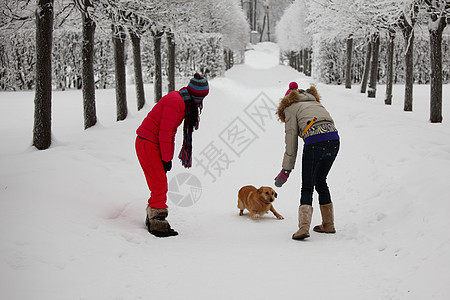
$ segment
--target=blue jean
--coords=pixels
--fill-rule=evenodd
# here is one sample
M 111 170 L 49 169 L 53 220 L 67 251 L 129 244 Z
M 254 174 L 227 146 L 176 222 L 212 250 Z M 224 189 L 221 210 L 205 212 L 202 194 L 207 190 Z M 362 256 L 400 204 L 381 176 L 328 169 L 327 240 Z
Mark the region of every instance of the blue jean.
M 339 140 L 329 140 L 331 141 L 320 142 L 313 144 L 304 146 L 302 160 L 302 183 L 300 205 L 312 205 L 314 186 L 319 195 L 319 204 L 323 205 L 331 203 L 331 197 L 327 182 L 327 176 L 334 162 L 339 150 L 340 144 Z

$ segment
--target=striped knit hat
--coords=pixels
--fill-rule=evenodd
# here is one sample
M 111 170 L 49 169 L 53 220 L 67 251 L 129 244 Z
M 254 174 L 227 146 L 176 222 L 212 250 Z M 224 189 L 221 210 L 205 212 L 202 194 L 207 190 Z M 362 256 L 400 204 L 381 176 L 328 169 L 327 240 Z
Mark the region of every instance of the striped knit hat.
M 193 98 L 196 102 L 202 101 L 202 99 L 208 95 L 209 91 L 209 87 L 207 79 L 203 77 L 199 74 L 195 73 L 194 77 L 191 79 L 186 89 L 190 92 L 189 93 Z

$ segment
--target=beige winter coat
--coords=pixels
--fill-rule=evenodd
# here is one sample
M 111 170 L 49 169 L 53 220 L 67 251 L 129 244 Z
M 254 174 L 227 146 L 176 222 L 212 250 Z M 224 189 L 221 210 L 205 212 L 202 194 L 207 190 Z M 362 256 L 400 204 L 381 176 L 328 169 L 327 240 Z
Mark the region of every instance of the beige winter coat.
M 300 91 L 294 90 L 282 99 L 279 105 L 277 114 L 280 120 L 285 123 L 285 150 L 282 168 L 286 170 L 291 170 L 294 168 L 296 160 L 298 147 L 298 138 L 299 136 L 303 138 L 302 133 L 310 121 L 315 117 L 317 120 L 313 125 L 319 125 L 328 123 L 334 125 L 334 122 L 330 115 L 320 102 L 320 98 L 315 87 L 311 86 L 307 91 Z

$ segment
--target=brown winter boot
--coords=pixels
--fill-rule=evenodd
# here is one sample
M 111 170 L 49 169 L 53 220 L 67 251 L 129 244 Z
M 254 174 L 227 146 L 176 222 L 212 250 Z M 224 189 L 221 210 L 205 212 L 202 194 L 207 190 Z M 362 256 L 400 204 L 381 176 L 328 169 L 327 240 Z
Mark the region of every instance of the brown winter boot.
M 335 233 L 336 231 L 334 225 L 333 203 L 331 203 L 324 205 L 320 205 L 320 207 L 322 218 L 322 224 L 314 227 L 313 230 L 320 233 Z
M 147 209 L 146 225 L 149 232 L 150 233 L 158 237 L 164 237 L 175 236 L 179 234 L 171 228 L 166 218 L 168 216 L 168 212 L 167 208 L 163 209 L 155 209 L 148 206 L 147 205 Z
M 309 205 L 301 205 L 299 208 L 299 230 L 295 233 L 293 234 L 292 238 L 295 240 L 302 240 L 309 237 L 310 236 L 309 232 L 312 216 L 313 211 L 313 207 Z

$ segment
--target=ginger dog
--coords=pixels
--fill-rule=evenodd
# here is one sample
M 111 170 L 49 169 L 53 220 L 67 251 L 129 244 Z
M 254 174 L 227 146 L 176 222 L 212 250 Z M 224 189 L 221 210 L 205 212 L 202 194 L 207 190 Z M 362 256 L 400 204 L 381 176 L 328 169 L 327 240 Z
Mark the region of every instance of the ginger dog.
M 252 219 L 256 219 L 260 217 L 263 213 L 268 213 L 269 210 L 275 215 L 277 219 L 285 219 L 273 208 L 272 202 L 277 198 L 277 194 L 272 188 L 263 186 L 257 189 L 253 186 L 249 185 L 241 188 L 238 193 L 238 207 L 240 211 L 239 215 L 242 216 L 245 208 L 250 212 L 250 216 Z

